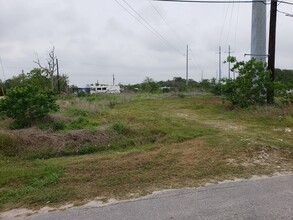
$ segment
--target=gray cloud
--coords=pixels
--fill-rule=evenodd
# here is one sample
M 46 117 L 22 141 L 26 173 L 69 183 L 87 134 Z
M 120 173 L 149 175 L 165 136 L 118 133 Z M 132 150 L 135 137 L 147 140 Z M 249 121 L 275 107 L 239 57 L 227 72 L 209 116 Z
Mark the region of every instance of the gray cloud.
M 218 58 L 217 51 L 220 44 L 223 49 L 223 60 L 227 55 L 228 45 L 231 45 L 233 53 L 239 60 L 248 58 L 242 55 L 250 52 L 250 39 L 251 5 L 239 5 L 235 4 L 221 5 L 189 4 L 158 2 L 152 2 L 167 22 L 167 26 L 147 0 L 128 1 L 137 12 L 149 22 L 172 46 L 160 39 L 140 24 L 126 12 L 113 0 L 106 1 L 84 0 L 49 0 L 13 0 L 7 1 L 1 0 L 0 17 L 1 32 L 0 39 L 0 53 L 7 79 L 20 73 L 22 69 L 27 72 L 36 66 L 33 62 L 36 58 L 36 52 L 42 61 L 44 61 L 53 44 L 56 48 L 56 53 L 59 59 L 61 72 L 67 74 L 70 78 L 71 83 L 83 86 L 92 82 L 111 83 L 113 73 L 115 73 L 117 81 L 124 84 L 140 82 L 147 76 L 159 80 L 171 79 L 176 76 L 185 77 L 185 57 L 179 54 L 176 50 L 185 53 L 187 42 L 190 47 L 190 77 L 200 81 L 202 71 L 205 78 L 215 77 L 218 66 Z M 277 54 L 276 63 L 278 68 L 293 68 L 291 58 L 293 49 L 292 38 L 293 40 L 292 18 L 279 14 L 278 19 Z M 291 12 L 293 7 L 280 4 L 280 10 Z M 227 70 L 227 65 L 223 64 L 223 75 Z

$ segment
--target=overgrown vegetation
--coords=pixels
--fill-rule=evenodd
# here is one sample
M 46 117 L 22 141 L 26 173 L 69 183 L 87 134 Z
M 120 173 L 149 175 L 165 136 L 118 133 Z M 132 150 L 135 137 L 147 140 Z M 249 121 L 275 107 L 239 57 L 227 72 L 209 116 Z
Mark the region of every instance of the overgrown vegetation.
M 50 111 L 57 111 L 58 107 L 55 102 L 56 102 L 56 98 L 54 94 L 50 91 L 41 91 L 36 87 L 30 85 L 25 87 L 16 87 L 9 90 L 7 92 L 5 99 L 0 100 L 0 112 L 5 114 L 8 118 L 9 117 L 15 120 L 13 126 L 15 128 L 21 128 L 30 126 L 36 122 L 36 121 L 44 119 Z
M 43 68 L 33 70 L 27 74 L 22 74 L 5 83 L 7 96 L 0 101 L 0 210 L 22 207 L 38 208 L 45 205 L 58 205 L 70 202 L 82 203 L 97 197 L 104 201 L 110 198 L 126 198 L 139 196 L 159 189 L 175 187 L 197 186 L 203 183 L 237 177 L 248 177 L 254 174 L 266 174 L 293 170 L 293 111 L 292 100 L 289 92 L 293 87 L 290 81 L 291 72 L 286 71 L 277 83 L 272 83 L 264 65 L 254 60 L 246 62 L 236 62 L 233 70 L 238 71 L 239 76 L 234 80 L 228 79 L 218 82 L 214 79 L 197 82 L 189 80 L 188 84 L 180 77 L 176 77 L 172 80 L 156 82 L 148 77 L 140 84 L 125 87 L 125 91 L 132 91 L 136 93 L 115 95 L 107 94 L 92 96 L 82 92 L 76 96 L 68 94 L 57 99 L 54 93 L 57 85 L 54 77 L 54 68 L 47 70 Z M 266 105 L 267 90 L 275 87 L 277 105 Z M 64 91 L 68 91 L 67 78 L 64 76 Z M 205 94 L 212 91 L 216 96 Z M 222 97 L 229 101 L 223 103 Z
M 231 71 L 238 73 L 237 79 L 222 79 L 219 83 L 214 80 L 211 83 L 211 92 L 216 95 L 222 95 L 224 99 L 231 102 L 235 106 L 243 108 L 246 108 L 250 106 L 261 105 L 265 104 L 270 103 L 272 98 L 269 98 L 269 93 L 270 95 L 273 90 L 277 100 L 283 104 L 293 103 L 293 96 L 290 91 L 293 89 L 293 85 L 290 81 L 286 82 L 284 81 L 285 77 L 278 76 L 283 72 L 281 70 L 277 71 L 277 81 L 272 81 L 270 71 L 268 71 L 265 63 L 252 59 L 246 62 L 242 61 L 238 62 L 234 57 L 229 57 L 228 61 L 234 64 L 234 65 Z M 290 79 L 290 74 L 287 74 L 286 77 Z
M 43 126 L 17 130 L 9 130 L 10 119 L 3 119 L 0 124 L 0 211 L 18 207 L 40 207 L 46 205 L 56 205 L 72 202 L 82 203 L 100 196 L 103 201 L 112 198 L 127 198 L 141 195 L 160 189 L 173 187 L 196 186 L 202 183 L 236 177 L 247 177 L 254 174 L 267 174 L 278 171 L 292 171 L 293 151 L 292 138 L 293 114 L 292 105 L 280 107 L 271 106 L 232 110 L 229 104 L 223 104 L 220 98 L 209 95 L 194 96 L 185 94 L 183 99 L 177 95 L 136 94 L 132 95 L 107 95 L 79 97 L 65 97 L 59 100 L 60 111 L 53 113 L 43 122 Z M 109 103 L 115 103 L 113 108 Z
M 233 105 L 237 105 L 241 107 L 247 107 L 253 105 L 259 104 L 263 104 L 267 103 L 267 92 L 273 88 L 273 84 L 270 79 L 270 73 L 267 69 L 263 62 L 255 60 L 256 59 L 252 59 L 247 62 L 236 62 L 231 71 L 236 71 L 239 75 L 235 80 L 229 79 L 224 80 L 222 87 L 222 93 L 227 100 L 231 101 Z

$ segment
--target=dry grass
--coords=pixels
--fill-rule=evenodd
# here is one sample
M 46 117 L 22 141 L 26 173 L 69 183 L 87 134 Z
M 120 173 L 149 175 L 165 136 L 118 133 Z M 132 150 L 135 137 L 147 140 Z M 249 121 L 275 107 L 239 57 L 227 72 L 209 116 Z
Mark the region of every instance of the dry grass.
M 203 97 L 187 96 L 183 98 L 171 97 L 150 98 L 142 100 L 138 99 L 133 99 L 107 110 L 103 115 L 97 115 L 104 122 L 95 129 L 69 130 L 61 132 L 54 132 L 50 130 L 42 130 L 35 128 L 13 131 L 13 135 L 21 138 L 23 146 L 37 148 L 40 143 L 62 149 L 67 145 L 74 149 L 79 149 L 90 143 L 103 143 L 107 145 L 109 139 L 116 138 L 117 144 L 123 143 L 127 148 L 114 148 L 110 151 L 102 151 L 98 153 L 79 156 L 70 156 L 45 160 L 25 160 L 17 158 L 0 157 L 0 210 L 5 210 L 17 207 L 29 207 L 38 208 L 47 204 L 56 206 L 71 202 L 78 205 L 98 197 L 103 201 L 112 198 L 131 198 L 146 194 L 160 189 L 184 187 L 193 187 L 210 182 L 214 182 L 237 177 L 247 177 L 260 174 L 271 174 L 275 172 L 293 171 L 293 138 L 292 131 L 293 125 L 291 121 L 293 117 L 291 108 L 264 107 L 266 109 L 232 110 L 222 103 L 219 98 L 207 96 Z M 107 133 L 115 122 L 117 131 L 110 129 L 112 133 Z M 277 121 L 271 121 L 279 117 L 282 112 L 282 119 Z M 2 128 L 1 133 L 11 132 Z

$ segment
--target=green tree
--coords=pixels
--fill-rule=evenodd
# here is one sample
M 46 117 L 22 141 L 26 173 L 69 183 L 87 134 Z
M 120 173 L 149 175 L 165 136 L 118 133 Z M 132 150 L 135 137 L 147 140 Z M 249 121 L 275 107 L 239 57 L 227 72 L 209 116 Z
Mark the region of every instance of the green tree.
M 160 90 L 160 85 L 155 82 L 152 78 L 146 77 L 146 78 L 143 82 L 140 87 L 143 92 L 152 93 L 158 93 Z

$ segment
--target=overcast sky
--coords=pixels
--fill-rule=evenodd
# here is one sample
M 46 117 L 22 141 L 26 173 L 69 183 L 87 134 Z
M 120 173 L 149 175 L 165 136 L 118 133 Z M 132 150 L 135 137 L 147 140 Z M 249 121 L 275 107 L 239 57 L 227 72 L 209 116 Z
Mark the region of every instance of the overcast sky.
M 251 4 L 205 4 L 187 3 L 153 2 L 149 0 L 26 0 L 0 0 L 0 54 L 6 79 L 19 74 L 23 70 L 27 73 L 37 65 L 33 62 L 38 56 L 44 65 L 46 57 L 54 45 L 56 54 L 59 60 L 60 72 L 69 76 L 70 83 L 81 86 L 98 81 L 104 84 L 112 84 L 112 74 L 115 74 L 116 83 L 129 84 L 142 82 L 146 77 L 150 77 L 157 81 L 171 79 L 176 76 L 185 77 L 186 43 L 191 47 L 189 65 L 190 78 L 200 82 L 202 76 L 209 79 L 216 76 L 218 69 L 218 46 L 222 45 L 223 59 L 227 56 L 228 45 L 231 45 L 232 54 L 239 60 L 248 59 L 243 55 L 250 52 Z M 293 17 L 278 13 L 276 67 L 284 69 L 293 69 Z M 293 6 L 282 3 L 278 6 L 280 11 L 293 14 Z M 222 64 L 223 76 L 227 76 L 227 64 Z M 136 20 L 139 20 L 146 25 L 152 25 L 148 29 Z M 0 79 L 4 80 L 4 75 L 1 68 Z M 139 16 L 125 3 L 126 1 L 139 15 Z M 137 17 L 132 17 L 125 9 Z M 269 15 L 269 5 L 266 11 Z M 144 23 L 143 18 L 148 24 Z

